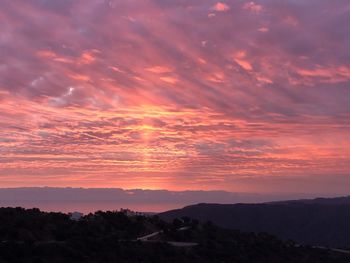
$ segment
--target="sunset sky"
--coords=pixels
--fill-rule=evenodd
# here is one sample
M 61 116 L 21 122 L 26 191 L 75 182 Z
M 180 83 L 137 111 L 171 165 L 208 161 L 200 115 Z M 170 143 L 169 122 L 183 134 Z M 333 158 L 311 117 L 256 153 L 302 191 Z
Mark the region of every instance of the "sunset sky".
M 203 0 L 0 0 L 0 187 L 39 186 L 106 187 L 182 190 L 222 190 L 240 192 L 280 192 L 347 193 L 350 183 L 350 0 L 267 0 L 253 1 L 229 0 L 220 2 Z

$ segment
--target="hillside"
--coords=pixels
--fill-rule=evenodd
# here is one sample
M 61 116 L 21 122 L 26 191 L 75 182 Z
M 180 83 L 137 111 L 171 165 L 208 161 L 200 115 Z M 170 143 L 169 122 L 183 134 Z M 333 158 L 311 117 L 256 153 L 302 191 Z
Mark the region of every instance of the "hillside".
M 168 223 L 161 220 L 157 216 L 147 217 L 135 214 L 128 216 L 126 212 L 98 212 L 83 217 L 79 220 L 71 220 L 69 215 L 60 213 L 45 213 L 35 209 L 26 210 L 21 208 L 0 208 L 0 263 L 59 262 L 87 262 L 91 263 L 98 262 L 104 263 L 115 262 L 202 262 L 239 262 L 244 263 L 252 262 L 271 263 L 278 262 L 295 263 L 350 262 L 350 255 L 329 250 L 298 246 L 292 242 L 283 242 L 268 234 L 243 233 L 239 231 L 223 229 L 210 223 L 203 223 L 186 218 Z
M 350 204 L 347 204 L 349 198 L 343 199 L 328 200 L 318 199 L 311 201 L 303 201 L 281 202 L 261 204 L 235 204 L 231 205 L 217 204 L 201 204 L 189 206 L 183 208 L 162 213 L 159 215 L 162 219 L 169 220 L 185 216 L 197 219 L 201 221 L 211 221 L 220 226 L 227 228 L 251 232 L 265 232 L 273 234 L 285 240 L 291 239 L 301 244 L 307 244 L 334 247 L 350 247 Z

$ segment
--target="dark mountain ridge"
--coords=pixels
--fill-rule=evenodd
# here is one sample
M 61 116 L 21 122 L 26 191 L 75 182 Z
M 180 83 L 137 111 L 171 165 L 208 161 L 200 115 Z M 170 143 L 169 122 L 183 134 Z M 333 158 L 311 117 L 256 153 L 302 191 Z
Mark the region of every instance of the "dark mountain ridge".
M 324 246 L 350 248 L 350 197 L 340 197 L 338 198 L 320 198 L 309 200 L 297 200 L 278 202 L 259 204 L 202 204 L 188 206 L 181 209 L 173 210 L 159 214 L 160 217 L 166 220 L 170 220 L 186 216 L 197 219 L 201 221 L 211 221 L 220 226 L 227 228 L 250 232 L 265 232 L 273 234 L 285 240 L 291 239 L 301 244 L 308 244 L 318 246 Z
M 270 204 L 290 204 L 295 203 L 314 204 L 340 204 L 344 205 L 346 204 L 350 204 L 350 196 L 344 196 L 340 197 L 328 198 L 319 197 L 321 198 L 308 199 L 292 200 L 283 201 L 279 201 L 267 202 Z

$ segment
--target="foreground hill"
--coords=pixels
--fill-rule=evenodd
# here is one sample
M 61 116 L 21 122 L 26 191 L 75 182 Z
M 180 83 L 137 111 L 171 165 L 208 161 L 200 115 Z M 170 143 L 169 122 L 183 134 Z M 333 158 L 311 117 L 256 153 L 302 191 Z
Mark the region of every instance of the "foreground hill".
M 139 215 L 128 216 L 127 212 L 98 212 L 83 217 L 77 221 L 70 219 L 69 215 L 60 213 L 44 213 L 36 209 L 27 210 L 20 208 L 0 208 L 0 263 L 53 262 L 87 262 L 91 263 L 98 262 L 104 263 L 115 262 L 205 262 L 238 262 L 242 263 L 249 262 L 271 263 L 278 262 L 295 263 L 350 262 L 350 255 L 329 250 L 298 246 L 291 242 L 283 242 L 268 234 L 243 233 L 239 231 L 223 229 L 210 223 L 199 223 L 198 221 L 185 218 L 168 223 L 161 220 L 157 216 L 147 217 Z
M 350 248 L 350 209 L 349 198 L 341 198 L 330 200 L 322 199 L 282 202 L 259 204 L 235 204 L 231 205 L 217 204 L 200 204 L 166 212 L 159 215 L 162 219 L 169 220 L 186 216 L 203 221 L 209 220 L 218 225 L 227 228 L 251 232 L 265 232 L 273 234 L 285 240 L 290 239 L 294 240 L 300 244 L 308 244 L 322 246 Z

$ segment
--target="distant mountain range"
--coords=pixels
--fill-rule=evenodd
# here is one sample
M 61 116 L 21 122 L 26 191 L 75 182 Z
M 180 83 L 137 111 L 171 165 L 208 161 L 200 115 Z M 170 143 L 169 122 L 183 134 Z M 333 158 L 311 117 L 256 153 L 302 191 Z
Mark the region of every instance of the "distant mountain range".
M 269 202 L 277 200 L 288 200 L 292 198 L 308 198 L 315 195 L 291 194 L 266 194 L 244 193 L 236 193 L 224 191 L 199 191 L 201 190 L 183 191 L 153 190 L 137 189 L 105 188 L 72 188 L 68 187 L 64 188 L 54 187 L 25 187 L 21 188 L 0 188 L 0 207 L 9 207 L 19 206 L 28 208 L 37 207 L 46 211 L 52 211 L 71 212 L 75 210 L 86 213 L 93 212 L 97 210 L 113 210 L 121 208 L 131 208 L 129 209 L 145 212 L 159 212 L 194 204 L 206 202 L 226 204 L 239 203 L 254 203 Z
M 291 239 L 301 244 L 308 244 L 322 246 L 350 248 L 350 196 L 345 197 L 333 198 L 320 198 L 308 200 L 297 200 L 277 202 L 273 202 L 261 204 L 207 204 L 203 203 L 195 205 L 188 206 L 181 209 L 173 210 L 159 214 L 162 219 L 170 220 L 187 216 L 202 221 L 211 221 L 216 224 L 225 228 L 236 229 L 247 232 L 265 232 L 273 234 L 285 240 Z
M 174 191 L 166 190 L 132 189 L 110 188 L 82 188 L 60 187 L 21 187 L 19 188 L 0 188 L 0 200 L 15 201 L 29 200 L 32 201 L 39 201 L 43 200 L 48 201 L 119 201 L 138 202 L 143 201 L 158 202 L 167 202 L 184 203 L 185 205 L 199 203 L 199 202 L 232 203 L 267 202 L 279 200 L 289 200 L 292 198 L 310 198 L 316 194 L 286 194 L 268 193 L 264 194 L 260 193 L 241 193 L 216 190 L 209 191 L 197 190 Z

